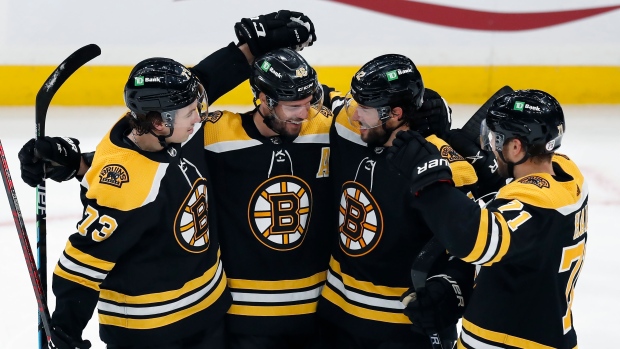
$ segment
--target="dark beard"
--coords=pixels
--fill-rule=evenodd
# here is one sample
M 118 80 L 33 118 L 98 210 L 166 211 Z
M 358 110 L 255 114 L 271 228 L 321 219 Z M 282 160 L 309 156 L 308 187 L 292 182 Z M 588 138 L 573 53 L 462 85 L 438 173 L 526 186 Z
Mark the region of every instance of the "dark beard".
M 384 133 L 376 132 L 372 132 L 375 130 L 371 129 L 371 131 L 367 133 L 367 138 L 365 139 L 367 140 L 361 139 L 367 143 L 368 147 L 372 148 L 379 147 L 383 147 L 384 145 L 388 140 L 390 138 L 391 132 L 387 132 L 383 129 Z
M 286 127 L 286 123 L 278 120 L 272 114 L 271 116 L 263 117 L 263 121 L 268 127 L 279 135 L 280 139 L 284 142 L 292 142 L 298 137 L 299 133 L 293 133 L 287 132 Z

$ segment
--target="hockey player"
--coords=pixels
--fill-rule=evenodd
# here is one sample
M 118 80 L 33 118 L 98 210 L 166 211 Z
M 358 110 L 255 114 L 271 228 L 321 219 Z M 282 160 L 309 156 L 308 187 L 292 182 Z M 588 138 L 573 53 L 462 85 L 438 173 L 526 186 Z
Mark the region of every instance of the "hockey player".
M 206 134 L 203 122 L 207 115 L 207 92 L 214 100 L 247 78 L 254 53 L 269 47 L 307 45 L 314 39 L 310 30 L 300 32 L 299 20 L 310 20 L 301 14 L 294 21 L 290 12 L 288 17 L 279 19 L 282 25 L 275 28 L 273 20 L 261 27 L 272 30 L 268 39 L 252 34 L 238 49 L 231 45 L 208 57 L 191 70 L 172 60 L 163 58 L 146 59 L 134 67 L 125 86 L 125 102 L 130 111 L 114 125 L 99 145 L 91 164 L 81 162 L 77 139 L 48 138 L 28 142 L 20 152 L 22 175 L 29 184 L 37 184 L 44 173 L 60 181 L 74 176 L 80 167 L 91 166 L 82 181 L 83 218 L 77 223 L 77 232 L 71 236 L 54 272 L 53 289 L 56 296 L 56 308 L 53 315 L 51 348 L 90 348 L 90 342 L 80 337 L 96 305 L 99 311 L 100 333 L 108 348 L 225 348 L 224 316 L 232 301 L 221 261 L 217 217 L 212 184 L 204 154 Z M 43 156 L 43 160 L 34 157 L 34 148 Z M 264 15 L 272 20 L 279 14 Z M 44 172 L 44 163 L 52 169 Z M 145 221 L 146 216 L 159 218 Z
M 483 209 L 454 189 L 451 171 L 436 149 L 417 133 L 410 131 L 399 134 L 389 155 L 396 169 L 410 180 L 413 207 L 425 218 L 426 223 L 452 255 L 479 266 L 475 288 L 463 318 L 459 348 L 577 348 L 577 340 L 571 309 L 574 298 L 574 289 L 583 264 L 587 239 L 588 187 L 579 169 L 569 158 L 554 151 L 560 146 L 565 127 L 563 111 L 557 100 L 546 92 L 535 90 L 519 90 L 498 98 L 489 110 L 481 130 L 482 147 L 496 156 L 501 176 L 515 179 L 500 189 L 493 200 Z
M 399 300 L 411 287 L 410 270 L 413 260 L 433 235 L 422 215 L 403 205 L 408 199 L 408 181 L 389 169 L 386 160 L 386 151 L 399 130 L 418 129 L 454 170 L 453 181 L 467 193 L 477 179 L 472 167 L 437 136 L 450 128 L 450 111 L 445 102 L 437 93 L 424 87 L 421 75 L 412 61 L 401 55 L 390 54 L 378 57 L 365 64 L 352 79 L 350 93 L 344 97 L 332 90 L 328 104 L 334 111 L 335 121 L 331 130 L 331 171 L 338 193 L 338 220 L 336 246 L 332 250 L 327 279 L 318 308 L 319 315 L 325 322 L 323 329 L 323 348 L 431 348 L 429 336 L 417 324 L 415 333 L 411 331 L 412 323 L 403 312 L 421 312 L 436 330 L 451 329 L 460 317 L 473 282 L 474 269 L 456 259 L 450 260 L 447 254 L 440 258 L 429 275 L 426 294 L 420 296 L 406 308 Z
M 289 49 L 279 49 L 261 56 L 253 63 L 250 83 L 254 96 L 255 110 L 241 114 L 224 111 L 210 112 L 206 125 L 206 140 L 207 160 L 211 164 L 219 219 L 223 223 L 220 228 L 223 258 L 233 299 L 227 320 L 229 348 L 299 349 L 314 346 L 316 339 L 316 306 L 324 282 L 329 256 L 330 229 L 335 223 L 332 200 L 332 186 L 329 169 L 329 130 L 333 116 L 328 109 L 322 107 L 323 92 L 315 71 L 300 54 Z

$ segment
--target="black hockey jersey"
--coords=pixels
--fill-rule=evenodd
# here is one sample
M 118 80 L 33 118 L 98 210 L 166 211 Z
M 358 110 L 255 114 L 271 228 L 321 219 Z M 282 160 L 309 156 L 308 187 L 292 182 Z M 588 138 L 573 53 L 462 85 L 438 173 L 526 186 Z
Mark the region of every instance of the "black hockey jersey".
M 52 321 L 77 339 L 97 306 L 101 338 L 104 342 L 119 345 L 162 345 L 210 328 L 222 322 L 232 299 L 226 285 L 226 278 L 221 261 L 214 206 L 211 194 L 213 190 L 204 155 L 204 126 L 197 124 L 193 135 L 186 143 L 173 145 L 168 151 L 142 152 L 130 144 L 125 135 L 131 127 L 123 118 L 111 130 L 97 147 L 92 165 L 82 181 L 83 218 L 76 224 L 77 232 L 71 236 L 54 271 L 53 286 L 57 304 Z
M 411 332 L 411 322 L 403 312 L 404 307 L 399 299 L 411 286 L 410 269 L 418 253 L 432 236 L 421 215 L 415 213 L 408 205 L 410 195 L 408 179 L 400 176 L 388 166 L 385 147 L 370 148 L 361 140 L 359 132 L 350 125 L 345 111 L 341 109 L 343 101 L 338 93 L 331 93 L 331 102 L 336 118 L 330 133 L 332 145 L 331 172 L 338 190 L 338 202 L 337 247 L 333 248 L 325 287 L 319 302 L 319 315 L 334 325 L 360 337 L 389 341 L 415 342 L 421 348 L 430 347 L 429 337 Z M 427 139 L 438 147 L 452 168 L 455 182 L 460 186 L 467 187 L 474 185 L 477 179 L 474 169 L 447 144 L 432 134 Z M 454 275 L 461 287 L 472 286 L 474 274 L 474 269 L 461 263 L 467 274 L 465 281 Z M 438 265 L 446 267 L 447 255 Z M 444 271 L 435 269 L 430 275 Z
M 584 261 L 587 236 L 588 186 L 576 165 L 565 156 L 556 154 L 553 158 L 554 175 L 538 173 L 519 178 L 500 189 L 495 198 L 484 210 L 465 199 L 444 183 L 425 189 L 417 199 L 413 200 L 415 206 L 427 213 L 428 223 L 450 252 L 466 261 L 480 266 L 473 294 L 463 318 L 463 328 L 458 348 L 552 348 L 571 349 L 577 347 L 577 340 L 572 318 L 571 305 L 574 299 L 574 290 Z M 443 220 L 432 212 L 439 208 L 453 219 Z
M 332 118 L 330 111 L 325 108 L 322 113 L 302 125 L 301 133 L 293 142 L 286 142 L 277 136 L 268 138 L 261 135 L 253 121 L 253 112 L 242 114 L 216 111 L 210 114 L 206 123 L 207 137 L 207 158 L 214 177 L 219 217 L 222 254 L 233 299 L 227 322 L 228 330 L 233 333 L 273 336 L 314 332 L 317 300 L 323 286 L 329 257 L 329 234 L 335 219 L 331 203 L 332 185 L 329 163 L 330 150 L 328 133 Z

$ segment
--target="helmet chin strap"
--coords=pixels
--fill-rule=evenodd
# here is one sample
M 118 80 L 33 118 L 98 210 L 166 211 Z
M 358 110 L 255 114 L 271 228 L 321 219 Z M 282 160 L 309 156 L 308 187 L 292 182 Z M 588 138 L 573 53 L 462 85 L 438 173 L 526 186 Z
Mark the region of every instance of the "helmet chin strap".
M 171 112 L 162 112 L 161 115 L 164 126 L 169 127 L 170 131 L 167 135 L 158 135 L 154 133 L 152 129 L 149 132 L 157 138 L 160 145 L 164 150 L 168 149 L 170 145 L 166 142 L 166 138 L 171 137 L 174 131 L 174 119 L 176 114 L 176 110 Z
M 158 135 L 153 132 L 153 130 L 148 131 L 157 138 L 160 145 L 165 149 L 166 149 L 170 146 L 169 145 L 166 141 L 166 138 L 168 138 L 172 135 L 174 131 L 174 127 L 172 125 L 170 128 L 170 131 L 168 135 Z
M 529 159 L 529 153 L 526 152 L 523 158 L 517 162 L 509 162 L 505 160 L 503 153 L 503 151 L 498 151 L 498 154 L 500 158 L 503 162 L 507 164 L 507 166 L 508 174 L 509 178 L 515 178 L 514 172 L 514 168 L 515 166 L 523 163 Z

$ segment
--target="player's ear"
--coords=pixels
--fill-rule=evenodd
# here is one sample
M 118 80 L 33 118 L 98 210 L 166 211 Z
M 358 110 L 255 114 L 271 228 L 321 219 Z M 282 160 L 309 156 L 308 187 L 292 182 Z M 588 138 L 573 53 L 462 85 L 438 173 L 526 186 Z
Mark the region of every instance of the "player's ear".
M 399 121 L 401 121 L 403 117 L 403 111 L 401 107 L 394 107 L 393 109 L 392 107 L 391 113 L 394 118 Z

